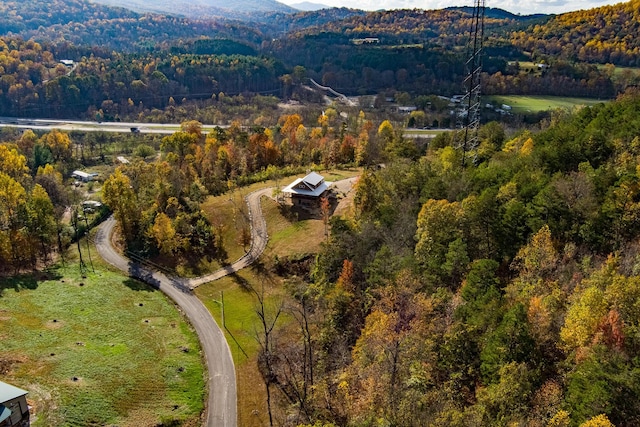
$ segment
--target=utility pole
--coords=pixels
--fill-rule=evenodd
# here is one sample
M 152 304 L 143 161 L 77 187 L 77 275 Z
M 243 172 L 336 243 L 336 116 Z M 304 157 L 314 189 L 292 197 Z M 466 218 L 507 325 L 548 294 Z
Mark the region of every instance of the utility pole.
M 87 271 L 87 267 L 83 259 L 81 250 L 79 230 L 78 221 L 78 216 L 77 209 L 74 207 L 72 212 L 71 219 L 72 224 L 74 228 L 75 235 L 77 246 L 79 257 L 80 271 L 83 276 Z
M 88 256 L 92 271 L 92 272 L 96 273 L 92 262 L 90 251 L 90 243 L 89 238 L 90 232 L 89 225 L 87 217 L 87 212 L 86 214 L 84 207 L 83 210 L 83 216 L 85 221 L 86 229 L 85 231 L 86 241 Z

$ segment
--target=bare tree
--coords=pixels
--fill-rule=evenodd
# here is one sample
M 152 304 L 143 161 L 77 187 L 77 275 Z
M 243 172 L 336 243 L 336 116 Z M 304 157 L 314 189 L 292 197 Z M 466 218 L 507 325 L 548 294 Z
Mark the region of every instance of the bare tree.
M 273 418 L 271 386 L 278 382 L 274 367 L 275 351 L 275 346 L 274 331 L 278 320 L 283 311 L 284 305 L 282 301 L 275 303 L 271 308 L 266 300 L 264 285 L 263 280 L 260 291 L 253 289 L 252 290 L 257 299 L 257 303 L 255 311 L 260 321 L 260 330 L 256 332 L 256 337 L 260 345 L 260 353 L 258 359 L 258 367 L 263 379 L 266 388 L 267 398 L 267 406 L 270 426 L 273 426 Z
M 331 211 L 331 206 L 328 198 L 323 196 L 320 200 L 320 206 L 321 214 L 324 225 L 325 240 L 329 238 L 329 231 L 328 227 L 329 219 Z

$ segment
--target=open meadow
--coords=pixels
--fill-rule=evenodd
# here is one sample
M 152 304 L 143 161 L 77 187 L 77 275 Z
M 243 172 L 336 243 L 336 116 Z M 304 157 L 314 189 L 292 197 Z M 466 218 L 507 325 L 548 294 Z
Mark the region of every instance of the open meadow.
M 600 103 L 606 102 L 609 100 L 601 100 L 585 98 L 562 97 L 548 96 L 532 96 L 510 95 L 494 95 L 486 98 L 487 101 L 497 105 L 507 105 L 511 107 L 511 112 L 517 114 L 522 114 L 533 113 L 558 109 L 563 109 L 572 110 L 584 106 L 594 105 Z
M 175 306 L 161 293 L 141 283 L 100 267 L 81 276 L 77 262 L 30 275 L 0 280 L 0 372 L 3 380 L 29 391 L 28 400 L 32 408 L 32 427 L 105 425 L 134 426 L 178 425 L 197 426 L 200 422 L 205 392 L 204 372 L 197 337 Z

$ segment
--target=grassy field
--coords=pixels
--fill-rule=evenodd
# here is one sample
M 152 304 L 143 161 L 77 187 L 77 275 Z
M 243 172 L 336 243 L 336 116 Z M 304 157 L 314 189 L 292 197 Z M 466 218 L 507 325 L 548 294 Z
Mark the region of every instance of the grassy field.
M 3 380 L 29 391 L 28 399 L 35 415 L 32 426 L 84 426 L 93 425 L 154 426 L 161 424 L 199 426 L 205 393 L 204 373 L 197 337 L 172 303 L 160 292 L 106 269 L 98 269 L 82 278 L 77 264 L 71 264 L 64 268 L 56 268 L 44 273 L 0 281 L 0 373 Z
M 503 96 L 491 96 L 486 98 L 486 101 L 499 105 L 507 105 L 512 108 L 511 112 L 519 114 L 532 113 L 560 109 L 572 109 L 577 107 L 593 105 L 608 101 L 602 100 L 582 98 L 543 96 L 529 96 L 505 95 Z
M 264 188 L 278 185 L 282 188 L 305 174 L 283 178 L 277 183 L 272 180 L 237 189 L 219 196 L 209 197 L 202 205 L 203 210 L 211 222 L 220 232 L 223 242 L 227 262 L 233 262 L 244 254 L 244 248 L 239 242 L 242 228 L 248 226 L 248 221 L 246 205 L 243 197 L 254 191 Z M 310 228 L 317 228 L 317 224 L 305 222 L 294 224 L 272 209 L 277 204 L 263 202 L 263 209 L 269 209 L 265 213 L 269 227 L 270 242 L 267 250 L 269 254 L 290 255 L 310 242 L 315 242 L 317 237 L 306 236 Z M 337 169 L 319 172 L 327 181 L 332 182 L 356 176 L 360 173 L 360 169 L 355 168 L 351 169 Z M 210 268 L 214 270 L 222 266 L 216 264 Z M 287 240 L 283 244 L 279 243 L 282 239 Z M 304 235 L 304 239 L 299 238 Z

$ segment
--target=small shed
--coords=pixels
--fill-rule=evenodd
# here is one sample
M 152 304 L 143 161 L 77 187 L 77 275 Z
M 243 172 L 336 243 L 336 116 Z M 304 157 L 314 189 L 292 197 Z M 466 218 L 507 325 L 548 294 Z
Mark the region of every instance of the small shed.
M 303 178 L 299 178 L 281 191 L 290 197 L 293 205 L 310 206 L 318 205 L 317 204 L 320 198 L 326 196 L 329 190 L 329 186 L 331 183 L 325 181 L 324 177 L 315 172 L 312 172 Z
M 75 170 L 72 174 L 73 178 L 79 181 L 85 182 L 89 182 L 95 179 L 98 175 L 97 173 L 88 173 L 83 171 Z
M 0 427 L 18 426 L 23 427 L 29 427 L 29 408 L 26 399 L 28 392 L 12 385 L 0 381 Z

